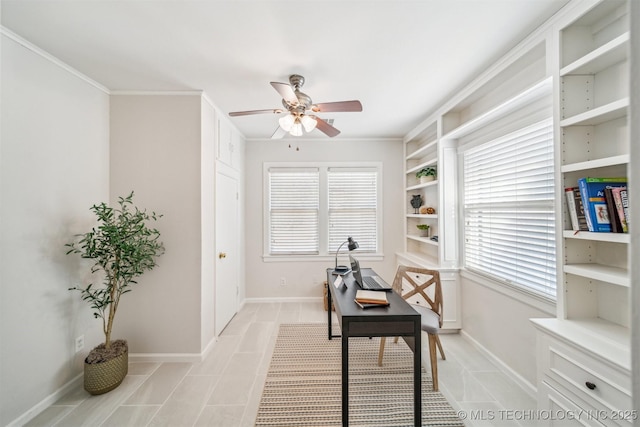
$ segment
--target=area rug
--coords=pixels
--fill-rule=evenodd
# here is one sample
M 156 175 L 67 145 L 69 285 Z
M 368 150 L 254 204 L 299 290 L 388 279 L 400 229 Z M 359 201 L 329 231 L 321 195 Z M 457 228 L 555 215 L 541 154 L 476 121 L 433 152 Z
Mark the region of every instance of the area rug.
M 311 426 L 318 427 L 341 426 L 341 338 L 327 339 L 327 325 L 317 323 L 313 324 L 282 324 L 279 331 L 259 407 L 255 425 L 259 427 Z M 377 365 L 379 338 L 350 338 L 349 343 L 349 403 L 349 426 L 413 426 L 413 353 L 401 339 L 396 345 L 388 339 L 385 351 L 383 367 Z M 464 426 L 455 411 L 440 392 L 433 392 L 431 378 L 423 368 L 422 376 L 423 426 Z

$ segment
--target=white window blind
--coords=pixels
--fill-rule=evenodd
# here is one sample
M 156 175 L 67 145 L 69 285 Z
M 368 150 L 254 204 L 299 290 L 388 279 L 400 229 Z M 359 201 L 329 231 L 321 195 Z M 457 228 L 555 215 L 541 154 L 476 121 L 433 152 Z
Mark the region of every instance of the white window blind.
M 270 168 L 269 173 L 269 253 L 274 254 L 319 254 L 319 172 L 317 168 Z
M 350 168 L 330 167 L 327 174 L 328 184 L 328 250 L 333 253 L 350 236 L 359 243 L 358 252 L 376 252 L 378 239 L 378 171 L 374 168 Z
M 553 132 L 551 120 L 547 120 L 501 138 L 466 151 L 463 156 L 464 164 L 465 263 L 467 268 L 542 296 L 552 299 L 556 299 L 556 265 L 553 152 Z

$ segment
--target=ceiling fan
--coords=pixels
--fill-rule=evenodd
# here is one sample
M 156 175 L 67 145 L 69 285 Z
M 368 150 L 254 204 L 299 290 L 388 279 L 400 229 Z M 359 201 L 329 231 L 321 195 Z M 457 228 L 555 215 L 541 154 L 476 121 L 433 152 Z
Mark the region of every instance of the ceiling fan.
M 282 138 L 287 132 L 294 136 L 303 136 L 303 131 L 310 132 L 316 128 L 330 137 L 335 137 L 341 132 L 329 123 L 312 113 L 337 112 L 362 112 L 362 106 L 359 100 L 335 102 L 313 104 L 311 98 L 300 91 L 305 81 L 303 76 L 295 74 L 289 77 L 289 83 L 271 82 L 271 86 L 281 95 L 284 109 L 268 109 L 233 112 L 228 114 L 232 117 L 269 113 L 278 114 L 285 112 L 289 113 L 279 119 L 279 127 L 272 136 L 272 138 Z

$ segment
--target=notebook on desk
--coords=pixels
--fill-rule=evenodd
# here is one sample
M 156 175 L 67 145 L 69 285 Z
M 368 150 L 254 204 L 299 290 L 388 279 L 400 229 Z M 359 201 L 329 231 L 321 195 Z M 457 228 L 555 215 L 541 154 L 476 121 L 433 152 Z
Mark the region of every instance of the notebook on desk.
M 391 286 L 381 278 L 378 276 L 363 276 L 361 272 L 359 261 L 351 255 L 349 255 L 351 266 L 352 273 L 355 280 L 361 289 L 370 290 L 389 291 L 393 290 Z

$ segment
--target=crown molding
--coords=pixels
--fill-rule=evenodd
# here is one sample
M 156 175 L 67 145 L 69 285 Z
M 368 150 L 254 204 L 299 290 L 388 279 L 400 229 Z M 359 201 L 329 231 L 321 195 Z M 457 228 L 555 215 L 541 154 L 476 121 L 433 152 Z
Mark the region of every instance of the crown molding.
M 116 96 L 138 96 L 136 95 L 152 96 L 203 96 L 203 91 L 199 90 L 177 90 L 173 91 L 169 90 L 112 90 L 109 94 Z
M 109 95 L 111 94 L 108 88 L 97 82 L 49 53 L 30 42 L 3 26 L 0 26 L 0 34 L 12 40 L 20 45 L 45 59 L 83 81 L 103 92 Z

